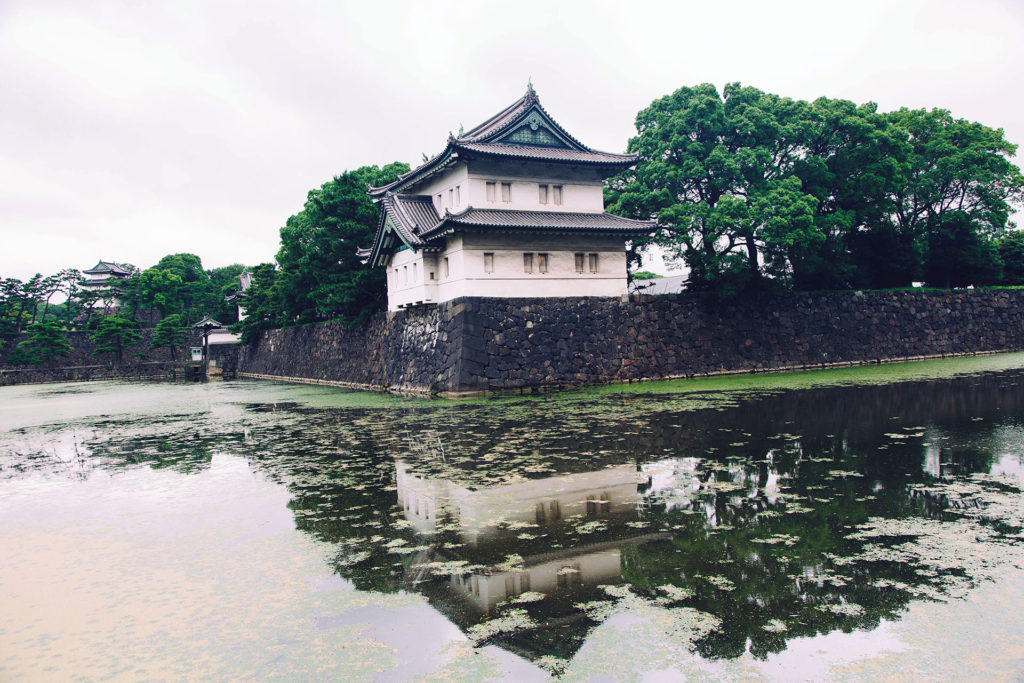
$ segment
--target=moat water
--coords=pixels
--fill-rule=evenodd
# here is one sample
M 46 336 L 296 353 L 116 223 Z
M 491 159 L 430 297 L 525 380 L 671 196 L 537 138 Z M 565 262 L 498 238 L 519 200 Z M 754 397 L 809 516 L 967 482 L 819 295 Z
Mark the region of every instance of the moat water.
M 602 388 L 559 394 L 452 403 L 253 381 L 200 384 L 99 383 L 0 387 L 0 680 L 81 679 L 518 679 L 622 680 L 689 677 L 748 680 L 838 680 L 874 678 L 1013 679 L 1024 675 L 1024 354 L 787 375 L 753 376 Z

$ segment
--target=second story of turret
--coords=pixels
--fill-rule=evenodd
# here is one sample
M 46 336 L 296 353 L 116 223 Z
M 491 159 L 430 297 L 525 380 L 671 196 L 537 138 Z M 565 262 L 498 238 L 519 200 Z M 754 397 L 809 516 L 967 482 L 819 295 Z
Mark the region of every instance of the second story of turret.
M 371 195 L 378 199 L 389 193 L 431 197 L 437 214 L 460 213 L 468 208 L 577 213 L 603 213 L 603 180 L 636 163 L 636 156 L 606 153 L 590 149 L 573 137 L 554 120 L 541 105 L 531 85 L 524 96 L 472 130 L 449 138 L 444 151 L 389 185 L 371 190 Z

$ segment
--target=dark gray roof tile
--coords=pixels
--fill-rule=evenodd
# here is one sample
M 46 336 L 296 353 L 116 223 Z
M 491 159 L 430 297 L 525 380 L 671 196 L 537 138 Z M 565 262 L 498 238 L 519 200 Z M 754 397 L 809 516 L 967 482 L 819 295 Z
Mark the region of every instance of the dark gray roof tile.
M 444 169 L 453 157 L 461 151 L 484 156 L 541 161 L 579 163 L 594 166 L 603 166 L 615 173 L 616 167 L 624 168 L 636 163 L 637 155 L 623 155 L 597 151 L 585 146 L 563 128 L 543 109 L 531 85 L 524 96 L 488 120 L 456 138 L 450 137 L 443 151 L 419 166 L 386 185 L 368 189 L 371 196 L 380 197 L 389 192 L 400 192 L 405 188 Z M 512 131 L 517 123 L 531 118 L 531 112 L 538 112 L 564 147 L 556 147 L 509 144 L 501 141 Z
M 497 229 L 524 229 L 534 231 L 605 232 L 620 234 L 641 234 L 649 232 L 655 228 L 655 221 L 642 221 L 625 218 L 606 213 L 554 212 L 471 208 L 459 214 L 448 215 L 433 229 L 422 236 L 428 238 L 434 233 L 439 233 L 449 228 L 460 227 L 492 228 Z
M 631 166 L 637 162 L 637 155 L 622 155 L 596 151 L 583 151 L 564 148 L 496 143 L 464 143 L 458 142 L 456 147 L 472 152 L 494 156 L 549 161 L 609 165 Z

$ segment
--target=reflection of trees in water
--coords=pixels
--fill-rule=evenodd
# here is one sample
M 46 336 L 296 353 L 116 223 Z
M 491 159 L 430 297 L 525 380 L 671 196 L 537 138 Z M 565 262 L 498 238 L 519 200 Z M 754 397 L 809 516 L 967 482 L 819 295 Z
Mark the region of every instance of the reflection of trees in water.
M 420 404 L 382 410 L 251 406 L 227 427 L 187 416 L 120 434 L 114 425 L 98 429 L 88 448 L 110 468 L 148 463 L 190 472 L 218 451 L 245 454 L 255 469 L 288 486 L 297 527 L 336 548 L 335 569 L 360 589 L 387 592 L 404 588 L 419 591 L 466 632 L 513 612 L 524 621 L 483 637 L 528 656 L 572 656 L 598 618 L 588 605 L 617 599 L 599 586 L 628 583 L 634 593 L 659 605 L 670 588 L 681 597 L 671 605 L 692 607 L 720 618 L 721 626 L 697 643 L 705 656 L 736 656 L 749 645 L 755 656 L 781 650 L 790 637 L 868 627 L 897 614 L 933 577 L 912 564 L 875 558 L 846 561 L 862 552 L 866 541 L 849 538 L 850 529 L 874 517 L 955 519 L 964 505 L 942 493 L 941 480 L 988 471 L 994 456 L 992 435 L 998 426 L 1019 425 L 1024 399 L 1019 372 L 959 379 L 877 386 L 684 397 L 686 405 L 703 404 L 703 409 L 679 409 L 666 397 L 595 395 L 587 405 L 550 398 L 461 405 Z
M 756 656 L 783 649 L 788 638 L 845 629 L 875 627 L 881 619 L 895 616 L 930 579 L 906 563 L 875 561 L 837 564 L 830 558 L 855 555 L 864 542 L 847 540 L 848 529 L 875 516 L 948 515 L 949 501 L 911 488 L 940 475 L 950 477 L 986 471 L 992 462 L 992 450 L 956 444 L 977 441 L 996 424 L 1017 419 L 1024 397 L 1018 384 L 991 376 L 986 381 L 917 383 L 878 387 L 798 391 L 741 401 L 727 408 L 682 412 L 659 411 L 640 424 L 606 421 L 575 422 L 569 435 L 559 435 L 545 423 L 565 420 L 553 412 L 525 425 L 518 415 L 485 416 L 506 439 L 481 442 L 474 409 L 450 414 L 407 432 L 405 439 L 424 432 L 444 446 L 444 457 L 415 458 L 409 466 L 424 474 L 485 489 L 491 481 L 516 476 L 528 478 L 621 462 L 636 462 L 641 475 L 636 512 L 646 531 L 670 534 L 618 547 L 619 577 L 601 579 L 606 583 L 628 582 L 634 590 L 653 598 L 661 586 L 676 586 L 692 597 L 682 603 L 720 617 L 722 626 L 698 644 L 704 655 L 735 656 L 749 646 Z M 419 558 L 420 563 L 461 561 L 484 568 L 426 579 L 421 590 L 465 628 L 472 626 L 458 588 L 482 576 L 503 576 L 492 565 L 496 558 L 464 546 Z M 534 622 L 564 627 L 575 609 L 576 642 L 582 642 L 588 621 L 576 604 L 600 596 L 558 592 L 527 607 Z M 543 629 L 535 626 L 499 641 L 513 649 L 542 654 Z M 645 471 L 655 464 L 674 468 L 668 488 L 659 488 Z M 531 545 L 506 534 L 503 550 L 529 556 Z M 941 470 L 930 474 L 924 467 L 927 448 L 939 449 Z M 637 537 L 637 530 L 621 525 L 604 531 L 622 541 Z M 530 434 L 554 434 L 553 438 L 533 440 L 530 452 L 522 452 Z M 488 617 L 502 611 L 499 602 L 489 605 Z M 560 455 L 586 452 L 593 456 L 564 459 Z M 400 440 L 391 440 L 392 453 L 403 451 Z M 689 470 L 671 463 L 690 460 Z M 528 636 L 534 645 L 526 648 L 520 641 Z M 622 441 L 623 431 L 637 432 Z

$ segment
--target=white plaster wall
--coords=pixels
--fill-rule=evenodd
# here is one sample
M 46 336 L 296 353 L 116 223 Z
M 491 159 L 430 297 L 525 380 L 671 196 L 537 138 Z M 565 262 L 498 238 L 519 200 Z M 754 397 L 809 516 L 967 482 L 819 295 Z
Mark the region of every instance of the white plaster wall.
M 603 186 L 601 182 L 583 183 L 567 183 L 563 179 L 538 177 L 528 178 L 512 178 L 507 175 L 496 175 L 471 175 L 468 179 L 470 205 L 476 208 L 509 209 L 518 210 L 599 213 L 603 213 Z M 502 181 L 511 183 L 510 203 L 502 201 L 501 187 Z M 553 185 L 561 185 L 563 189 L 563 203 L 559 205 L 554 204 Z M 540 204 L 539 184 L 548 184 L 548 204 Z M 495 201 L 487 201 L 486 182 L 495 182 Z
M 498 525 L 504 522 L 519 522 L 538 523 L 537 505 L 544 504 L 546 517 L 544 524 L 557 525 L 570 516 L 587 516 L 587 501 L 603 499 L 609 506 L 599 517 L 624 514 L 635 509 L 637 497 L 637 479 L 635 465 L 623 465 L 598 471 L 563 475 L 502 486 L 467 491 L 457 500 L 453 500 L 458 506 L 458 519 L 461 526 L 460 534 L 465 542 L 473 544 L 479 543 L 498 531 Z
M 465 296 L 496 297 L 619 297 L 627 292 L 625 245 L 610 246 L 579 241 L 572 244 L 556 244 L 546 241 L 530 245 L 469 244 L 459 239 L 441 253 L 422 254 L 408 249 L 395 254 L 388 266 L 388 306 L 393 311 L 412 304 L 442 302 Z M 533 273 L 524 272 L 523 253 L 532 253 L 534 257 Z M 597 252 L 599 260 L 599 273 L 589 273 L 589 256 Z M 539 272 L 539 253 L 548 253 L 548 273 Z M 584 253 L 584 273 L 575 272 L 575 253 Z M 494 253 L 494 270 L 490 273 L 485 272 L 485 253 Z M 448 259 L 449 275 L 444 276 L 444 258 Z M 403 272 L 408 272 L 408 283 L 403 280 Z M 435 277 L 434 281 L 429 280 L 431 271 Z M 413 277 L 413 263 L 417 266 Z
M 389 310 L 422 303 L 441 302 L 464 296 L 501 297 L 575 297 L 584 296 L 617 297 L 626 293 L 626 261 L 624 240 L 615 238 L 560 236 L 537 237 L 521 234 L 470 234 L 464 238 L 450 237 L 443 253 L 427 256 L 407 250 L 394 254 L 388 267 L 388 288 Z M 585 169 L 568 169 L 550 164 L 490 161 L 474 163 L 472 170 L 463 162 L 406 191 L 433 197 L 438 211 L 461 211 L 468 207 L 519 210 L 603 213 L 603 184 L 595 172 Z M 590 273 L 588 261 L 582 274 L 575 272 L 575 253 L 599 253 L 599 273 Z M 523 253 L 534 253 L 534 273 L 524 273 Z M 501 182 L 511 182 L 511 202 L 501 202 Z M 538 253 L 549 254 L 548 273 L 539 272 Z M 548 204 L 541 204 L 538 187 L 541 183 L 549 185 Z M 494 253 L 494 271 L 485 273 L 484 253 Z M 561 185 L 563 189 L 562 205 L 554 205 L 553 185 Z M 496 182 L 494 203 L 486 200 L 486 184 Z M 449 191 L 459 186 L 459 202 L 449 201 Z M 444 275 L 444 258 L 448 260 L 449 275 Z M 417 264 L 417 277 L 412 276 L 412 263 Z M 409 272 L 408 282 L 404 281 L 402 272 Z M 428 280 L 432 270 L 437 280 Z
M 468 198 L 470 194 L 467 167 L 465 163 L 457 165 L 417 186 L 410 188 L 406 192 L 410 194 L 417 194 L 428 195 L 433 198 L 435 207 L 442 216 L 445 210 L 455 213 L 471 205 Z M 453 198 L 449 198 L 449 190 L 453 190 L 457 185 L 460 189 L 460 200 L 456 202 Z M 441 196 L 440 200 L 436 197 L 439 193 Z
M 436 301 L 445 301 L 464 296 L 503 297 L 533 297 L 584 296 L 617 297 L 627 292 L 625 242 L 618 238 L 598 237 L 584 238 L 569 236 L 527 237 L 521 234 L 469 234 L 460 239 L 450 240 L 447 249 L 438 255 L 439 280 L 436 291 Z M 599 273 L 590 273 L 588 261 L 584 266 L 584 274 L 575 272 L 575 253 L 599 253 Z M 524 273 L 523 256 L 525 252 L 534 253 L 534 273 Z M 548 273 L 539 273 L 538 253 L 547 253 L 549 257 Z M 494 273 L 484 272 L 484 253 L 494 253 Z M 449 277 L 444 278 L 442 262 L 446 256 L 449 260 Z
M 231 333 L 226 330 L 221 330 L 217 331 L 211 331 L 208 336 L 208 341 L 210 345 L 234 344 L 240 341 L 240 335 Z
M 513 572 L 462 575 L 452 581 L 452 585 L 465 595 L 482 612 L 489 611 L 499 603 L 525 591 L 528 585 L 529 590 L 550 595 L 571 592 L 576 584 L 588 586 L 619 583 L 621 579 L 621 549 L 614 548 L 609 550 L 584 554 L 570 555 L 564 558 L 529 566 Z M 568 586 L 561 585 L 559 574 L 568 570 L 575 574 L 574 578 L 564 580 Z
M 558 169 L 537 165 L 524 167 L 519 161 L 502 165 L 492 163 L 472 172 L 465 163 L 458 164 L 441 174 L 406 190 L 410 194 L 430 195 L 440 215 L 449 209 L 454 213 L 469 207 L 545 211 L 600 213 L 604 211 L 603 196 L 603 182 L 599 179 L 566 179 L 564 170 L 558 176 Z M 511 183 L 511 202 L 501 201 L 501 182 Z M 540 204 L 539 184 L 549 185 L 548 204 Z M 486 195 L 486 182 L 495 182 L 495 201 L 488 203 Z M 554 204 L 553 185 L 561 185 L 563 189 L 562 205 Z M 449 190 L 460 187 L 459 202 L 450 197 Z
M 437 302 L 437 254 L 425 254 L 421 251 L 415 252 L 411 249 L 405 249 L 392 255 L 387 266 L 388 310 L 396 310 L 410 304 Z M 429 279 L 432 271 L 434 275 L 434 280 Z

